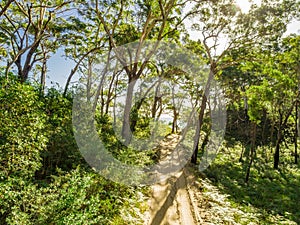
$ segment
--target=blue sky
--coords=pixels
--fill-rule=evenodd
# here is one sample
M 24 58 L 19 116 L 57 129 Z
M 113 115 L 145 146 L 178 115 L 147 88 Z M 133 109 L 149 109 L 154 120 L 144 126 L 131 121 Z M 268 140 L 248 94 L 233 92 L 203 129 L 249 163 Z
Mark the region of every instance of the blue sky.
M 63 49 L 60 49 L 49 59 L 48 64 L 48 76 L 46 81 L 46 85 L 49 87 L 53 86 L 57 82 L 60 86 L 64 87 L 69 74 L 70 74 L 71 69 L 74 67 L 75 63 L 63 56 L 65 54 L 64 53 Z

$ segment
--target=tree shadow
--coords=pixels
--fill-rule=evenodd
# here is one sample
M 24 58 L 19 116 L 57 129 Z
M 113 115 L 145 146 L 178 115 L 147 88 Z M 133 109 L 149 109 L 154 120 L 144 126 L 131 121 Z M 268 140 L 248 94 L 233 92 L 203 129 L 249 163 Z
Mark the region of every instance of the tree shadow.
M 184 188 L 185 183 L 184 180 L 185 178 L 183 173 L 177 178 L 171 179 L 170 178 L 168 182 L 171 188 L 171 189 L 168 194 L 164 201 L 161 205 L 159 209 L 155 212 L 153 217 L 150 223 L 150 225 L 153 225 L 162 224 L 163 221 L 167 212 L 167 211 L 174 203 L 178 190 Z M 154 199 L 157 206 L 159 205 L 159 201 L 158 201 Z
M 243 208 L 251 205 L 258 209 L 261 214 L 260 219 L 271 224 L 275 222 L 270 220 L 267 215 L 279 215 L 285 218 L 300 224 L 300 209 L 299 205 L 300 201 L 300 173 L 292 172 L 296 170 L 299 172 L 299 166 L 295 165 L 290 165 L 290 169 L 286 166 L 279 171 L 273 170 L 271 165 L 257 166 L 259 163 L 253 166 L 248 184 L 245 183 L 245 178 L 247 163 L 242 164 L 238 162 L 238 158 L 230 161 L 216 161 L 205 173 L 212 182 L 220 188 L 221 192 L 229 195 L 229 200 L 239 204 Z

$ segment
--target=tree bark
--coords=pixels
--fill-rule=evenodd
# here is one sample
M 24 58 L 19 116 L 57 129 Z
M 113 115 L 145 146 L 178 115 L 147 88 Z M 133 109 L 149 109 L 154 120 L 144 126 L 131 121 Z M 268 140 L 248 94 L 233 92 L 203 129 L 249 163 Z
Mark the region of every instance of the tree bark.
M 139 118 L 139 111 L 147 96 L 152 89 L 157 83 L 157 82 L 161 82 L 159 81 L 155 82 L 146 90 L 146 91 L 139 100 L 134 106 L 133 108 L 134 112 L 132 113 L 137 114 L 131 118 L 130 125 L 132 132 L 135 131 L 135 128 Z
M 106 106 L 105 110 L 105 114 L 108 114 L 109 108 L 109 106 L 111 102 L 113 99 L 113 97 L 114 87 L 113 87 L 116 81 L 115 82 L 115 78 L 119 75 L 115 72 L 114 72 L 110 82 L 108 91 L 107 96 L 106 102 L 105 105 L 106 105 L 105 108 Z
M 40 92 L 42 94 L 44 94 L 45 88 L 46 77 L 47 67 L 47 63 L 46 58 L 44 55 L 44 59 L 42 63 L 41 79 L 40 82 L 41 87 Z
M 8 0 L 6 4 L 5 4 L 3 8 L 1 6 L 0 17 L 3 15 L 10 5 L 10 4 L 14 2 L 16 0 Z
M 296 102 L 295 107 L 296 110 L 295 115 L 296 119 L 295 117 L 295 130 L 294 145 L 295 150 L 294 155 L 295 153 L 295 158 L 293 159 L 295 159 L 294 163 L 297 164 L 298 164 L 298 150 L 297 152 L 298 144 L 297 146 L 298 142 L 297 144 L 298 140 L 298 107 L 297 109 L 298 105 L 298 102 Z
M 177 122 L 178 114 L 174 105 L 173 112 L 173 116 L 172 129 L 172 133 L 176 133 L 177 131 Z
M 161 78 L 159 78 L 158 83 L 158 84 L 155 90 L 154 103 L 153 103 L 151 115 L 154 120 L 156 116 L 156 113 L 158 109 L 157 105 L 158 103 L 161 99 L 160 90 L 161 82 Z
M 193 154 L 191 159 L 191 163 L 196 164 L 197 162 L 198 149 L 200 137 L 200 133 L 203 122 L 204 114 L 206 108 L 207 98 L 208 97 L 211 83 L 215 75 L 216 71 L 215 72 L 216 65 L 213 63 L 211 66 L 211 67 L 208 79 L 206 83 L 205 90 L 203 93 L 202 98 L 199 115 L 198 120 L 198 124 L 197 126 L 195 135 L 194 140 Z
M 280 115 L 280 120 L 278 129 L 277 134 L 277 138 L 275 147 L 274 160 L 274 169 L 277 169 L 277 171 L 279 167 L 280 151 L 280 146 L 282 138 L 282 130 L 281 132 L 282 126 L 282 115 Z
M 32 58 L 34 54 L 38 48 L 40 44 L 40 40 L 38 40 L 30 49 L 26 57 L 26 58 L 22 71 L 19 71 L 19 75 L 22 82 L 24 82 L 28 79 L 29 73 L 31 70 L 35 62 L 33 61 L 32 63 Z
M 124 112 L 123 121 L 122 132 L 121 134 L 123 139 L 125 139 L 125 145 L 127 145 L 130 143 L 132 135 L 130 127 L 130 114 L 132 106 L 132 101 L 133 97 L 134 87 L 136 83 L 137 79 L 133 78 L 131 79 L 129 79 L 129 83 L 128 84 L 126 98 Z
M 283 134 L 282 131 L 286 126 L 289 118 L 298 100 L 300 93 L 300 91 L 298 91 L 297 95 L 291 106 L 287 112 L 284 119 L 283 120 L 283 116 L 282 112 L 279 112 L 280 115 L 279 124 L 277 135 L 277 139 L 275 148 L 274 159 L 274 169 L 278 169 L 279 167 L 280 148 L 280 144 L 281 144 L 283 138 Z
M 251 147 L 250 160 L 247 170 L 245 179 L 245 183 L 248 183 L 250 175 L 251 167 L 253 163 L 255 155 L 256 140 L 256 136 L 257 126 L 255 123 L 251 123 Z

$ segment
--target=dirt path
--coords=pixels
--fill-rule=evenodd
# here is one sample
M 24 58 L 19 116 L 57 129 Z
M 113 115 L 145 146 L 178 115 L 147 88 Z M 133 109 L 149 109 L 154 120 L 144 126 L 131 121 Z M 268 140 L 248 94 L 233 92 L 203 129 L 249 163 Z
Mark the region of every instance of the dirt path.
M 260 211 L 254 207 L 248 205 L 246 211 L 239 205 L 232 205 L 228 194 L 224 193 L 207 178 L 205 174 L 201 172 L 194 166 L 188 163 L 183 169 L 167 180 L 162 183 L 158 183 L 152 186 L 152 194 L 148 200 L 149 210 L 145 216 L 144 224 L 151 225 L 216 225 L 223 224 L 238 225 L 245 224 L 254 225 L 261 224 L 260 219 L 262 215 Z M 177 135 L 170 135 L 163 141 L 159 147 L 160 153 L 160 159 L 167 157 L 174 148 L 180 137 Z M 282 224 L 297 224 L 293 221 L 287 221 L 279 216 L 278 221 L 285 220 L 285 223 L 279 223 Z
M 193 175 L 189 172 L 188 165 L 184 169 L 178 172 L 173 176 L 166 181 L 162 183 L 158 183 L 152 186 L 152 195 L 148 202 L 150 210 L 150 218 L 147 224 L 150 225 L 193 225 L 200 224 L 201 220 L 198 211 L 196 206 L 195 208 L 195 199 L 193 199 L 193 195 L 189 189 L 189 185 L 193 183 L 194 179 Z M 177 135 L 171 135 L 166 138 L 166 140 L 160 144 L 160 159 L 162 159 L 168 155 L 173 150 L 177 143 L 180 137 Z

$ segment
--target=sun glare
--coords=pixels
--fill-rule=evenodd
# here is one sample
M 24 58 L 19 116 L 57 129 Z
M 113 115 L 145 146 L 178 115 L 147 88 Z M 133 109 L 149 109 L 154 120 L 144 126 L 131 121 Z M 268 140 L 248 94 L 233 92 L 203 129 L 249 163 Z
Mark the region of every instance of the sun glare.
M 261 0 L 252 0 L 251 2 L 248 0 L 236 0 L 237 5 L 240 7 L 243 13 L 247 13 L 250 9 L 251 5 L 254 4 L 260 5 L 261 4 Z

